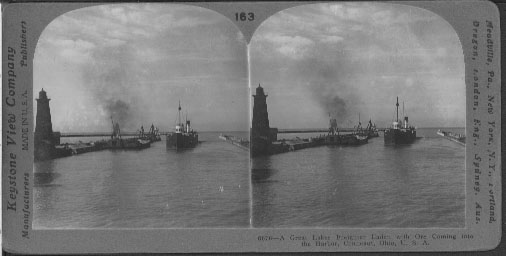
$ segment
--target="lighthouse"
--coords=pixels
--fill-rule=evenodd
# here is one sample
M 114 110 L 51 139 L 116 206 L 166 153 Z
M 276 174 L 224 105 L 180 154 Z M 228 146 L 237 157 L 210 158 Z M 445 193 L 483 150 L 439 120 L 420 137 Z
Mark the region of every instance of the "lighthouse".
M 35 100 L 37 100 L 37 107 L 36 124 L 34 138 L 34 157 L 36 161 L 40 160 L 44 160 L 53 158 L 55 154 L 55 145 L 58 144 L 53 135 L 50 109 L 49 104 L 50 99 L 47 96 L 46 92 L 43 88 L 39 93 L 39 98 Z
M 266 100 L 267 96 L 265 93 L 263 88 L 259 85 L 256 89 L 256 94 L 252 95 L 254 99 L 253 112 L 251 134 L 251 153 L 254 157 L 256 155 L 269 154 L 269 148 L 273 141 L 277 141 L 277 128 L 270 128 L 269 123 L 268 115 L 267 106 Z

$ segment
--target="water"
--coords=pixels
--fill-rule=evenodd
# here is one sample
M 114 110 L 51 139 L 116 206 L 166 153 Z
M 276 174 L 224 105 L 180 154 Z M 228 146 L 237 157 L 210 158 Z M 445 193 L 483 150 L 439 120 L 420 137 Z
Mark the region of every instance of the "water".
M 254 227 L 415 227 L 423 228 L 434 227 L 464 227 L 465 211 L 465 151 L 463 146 L 436 135 L 437 129 L 417 129 L 417 136 L 425 137 L 410 145 L 400 146 L 385 146 L 381 132 L 379 138 L 372 138 L 367 145 L 346 147 L 332 146 L 306 149 L 289 153 L 257 158 L 252 161 L 253 210 L 252 215 Z M 286 138 L 297 136 L 302 138 L 316 135 L 314 134 L 281 134 Z M 444 129 L 450 131 L 464 133 L 464 129 Z
M 138 151 L 101 151 L 47 161 L 35 164 L 34 209 L 33 228 L 163 228 L 186 227 L 250 227 L 250 215 L 254 227 L 464 227 L 465 211 L 465 154 L 463 146 L 436 135 L 436 129 L 418 129 L 418 136 L 424 137 L 409 146 L 385 146 L 382 137 L 370 139 L 367 145 L 344 147 L 334 146 L 312 148 L 250 160 L 247 151 L 218 139 L 219 133 L 199 133 L 199 139 L 204 141 L 197 148 L 178 152 L 165 149 L 165 141 L 153 143 L 151 148 Z M 310 137 L 318 134 L 279 134 L 278 138 Z M 225 133 L 247 139 L 249 133 Z M 453 132 L 464 133 L 464 129 L 444 129 Z M 249 164 L 252 168 L 250 185 Z M 88 141 L 87 137 L 76 140 Z
M 195 148 L 182 151 L 169 150 L 165 148 L 165 141 L 152 143 L 150 148 L 138 151 L 114 151 L 106 150 L 47 161 L 35 164 L 34 211 L 33 228 L 156 228 L 179 227 L 249 227 L 250 211 L 250 199 L 249 152 L 218 139 L 219 133 L 199 133 L 199 139 L 203 142 Z M 226 133 L 237 136 L 247 137 L 247 133 Z M 77 140 L 88 141 L 92 139 L 80 138 Z

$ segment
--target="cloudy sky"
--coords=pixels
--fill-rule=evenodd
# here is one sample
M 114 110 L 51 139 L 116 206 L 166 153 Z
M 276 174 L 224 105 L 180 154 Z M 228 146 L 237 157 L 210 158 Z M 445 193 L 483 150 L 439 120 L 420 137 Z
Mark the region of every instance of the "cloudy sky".
M 173 4 L 115 4 L 79 9 L 60 16 L 47 26 L 38 41 L 34 62 L 34 92 L 36 98 L 41 88 L 45 89 L 51 99 L 53 129 L 64 132 L 93 131 L 110 131 L 110 117 L 120 121 L 123 130 L 132 131 L 152 123 L 164 130 L 171 130 L 177 117 L 177 104 L 181 99 L 184 114 L 186 110 L 195 128 L 201 131 L 234 130 L 247 130 L 249 125 L 248 103 L 251 97 L 248 88 L 247 45 L 242 35 L 232 22 L 217 13 L 203 8 Z M 338 3 L 305 5 L 285 10 L 267 19 L 256 31 L 250 43 L 251 83 L 255 88 L 260 82 L 269 95 L 268 102 L 271 126 L 282 128 L 327 127 L 329 113 L 338 119 L 341 127 L 350 127 L 357 124 L 359 112 L 363 121 L 370 118 L 380 126 L 388 126 L 395 113 L 395 97 L 398 96 L 413 124 L 419 127 L 446 126 L 465 126 L 464 66 L 461 45 L 455 32 L 442 18 L 425 10 L 402 5 L 371 3 Z
M 271 17 L 257 29 L 250 44 L 251 66 L 251 83 L 256 87 L 260 83 L 266 89 L 271 127 L 298 128 L 327 127 L 329 113 L 337 118 L 341 127 L 351 127 L 357 124 L 359 112 L 362 122 L 370 118 L 382 127 L 389 125 L 395 114 L 395 99 L 398 95 L 402 112 L 402 102 L 405 102 L 405 110 L 412 123 L 418 127 L 465 126 L 465 93 L 463 56 L 460 41 L 451 26 L 438 16 L 422 9 L 402 5 L 371 3 L 341 3 L 337 4 L 314 4 L 288 9 Z
M 110 117 L 120 121 L 123 130 L 134 131 L 142 125 L 146 126 L 154 123 L 163 130 L 173 129 L 177 116 L 177 106 L 180 99 L 184 114 L 187 110 L 194 126 L 198 131 L 221 130 L 248 130 L 248 110 L 247 45 L 242 35 L 234 24 L 219 14 L 202 8 L 168 4 L 121 4 L 100 6 L 76 10 L 62 15 L 49 24 L 40 37 L 34 59 L 34 94 L 36 98 L 42 87 L 51 99 L 50 103 L 54 130 L 65 132 L 92 131 L 107 131 L 111 129 Z

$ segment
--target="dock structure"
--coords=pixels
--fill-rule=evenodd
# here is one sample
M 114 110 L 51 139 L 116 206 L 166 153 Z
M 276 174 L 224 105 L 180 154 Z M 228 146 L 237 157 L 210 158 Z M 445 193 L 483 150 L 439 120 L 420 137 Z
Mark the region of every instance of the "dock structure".
M 256 95 L 253 95 L 254 99 L 253 112 L 251 134 L 250 132 L 251 140 L 251 154 L 254 158 L 254 156 L 269 154 L 272 150 L 272 142 L 277 140 L 278 129 L 270 127 L 269 123 L 266 99 L 268 95 L 266 95 L 263 88 L 259 85 L 256 89 Z
M 325 133 L 329 131 L 329 129 L 327 128 L 312 128 L 308 129 L 278 129 L 278 134 L 282 133 L 286 134 L 295 133 Z M 339 131 L 342 133 L 351 133 L 356 132 L 356 128 L 339 128 Z M 377 128 L 377 131 L 381 131 L 381 132 L 385 131 L 386 128 Z
M 234 136 L 221 134 L 219 137 L 221 139 L 225 141 L 241 148 L 245 150 L 250 150 L 250 144 L 249 140 L 237 137 Z
M 297 137 L 292 139 L 286 139 L 271 141 L 271 143 L 261 155 L 271 155 L 289 152 L 309 148 L 324 146 L 345 146 L 362 145 L 368 143 L 368 138 L 369 137 L 355 134 L 327 134 L 305 139 Z M 250 142 L 244 139 L 222 134 L 219 138 L 246 150 L 250 150 Z
M 250 150 L 252 157 L 263 155 L 270 155 L 298 150 L 308 148 L 329 145 L 361 145 L 367 143 L 369 137 L 356 133 L 356 130 L 347 130 L 345 135 L 341 129 L 337 129 L 337 122 L 331 118 L 331 129 L 286 129 L 281 131 L 276 128 L 270 128 L 269 123 L 266 98 L 268 98 L 260 84 L 256 89 L 256 95 L 253 95 L 254 99 Z M 299 138 L 278 140 L 277 133 L 302 133 L 304 132 L 308 133 L 317 132 L 325 132 L 326 134 L 306 139 Z
M 37 107 L 36 122 L 34 136 L 34 161 L 42 161 L 90 152 L 111 149 L 141 149 L 148 148 L 152 142 L 161 140 L 160 135 L 157 128 L 152 125 L 150 131 L 145 134 L 142 126 L 140 133 L 125 135 L 121 134 L 119 128 L 119 124 L 113 122 L 113 133 L 78 133 L 69 135 L 53 131 L 51 117 L 49 102 L 46 91 L 42 89 L 39 93 L 39 97 L 37 100 Z M 104 139 L 92 142 L 61 143 L 61 137 L 110 137 L 110 139 Z
M 437 133 L 440 136 L 463 146 L 465 146 L 466 140 L 466 136 L 461 134 L 449 132 L 438 130 Z
M 35 100 L 37 100 L 37 108 L 36 123 L 34 135 L 34 160 L 39 161 L 61 157 L 72 155 L 72 151 L 68 147 L 60 145 L 60 132 L 53 132 L 49 102 L 51 100 L 47 97 L 47 93 L 42 89 L 39 93 L 39 98 Z

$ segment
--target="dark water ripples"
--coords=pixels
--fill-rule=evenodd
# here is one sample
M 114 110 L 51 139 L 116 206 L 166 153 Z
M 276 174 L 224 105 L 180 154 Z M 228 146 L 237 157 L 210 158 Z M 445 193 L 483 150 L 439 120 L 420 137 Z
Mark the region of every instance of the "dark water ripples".
M 218 139 L 219 133 L 200 133 L 201 138 L 205 141 L 193 149 L 178 151 L 165 148 L 165 141 L 153 143 L 150 148 L 139 151 L 108 151 L 92 152 L 70 157 L 53 160 L 35 164 L 34 213 L 33 228 L 146 228 L 201 227 L 249 227 L 250 209 L 250 201 L 249 153 L 243 150 Z M 245 137 L 247 133 L 232 134 Z
M 400 146 L 385 146 L 382 137 L 371 139 L 367 145 L 347 147 L 334 146 L 307 149 L 289 153 L 254 159 L 252 176 L 253 192 L 253 227 L 464 227 L 465 192 L 464 147 L 435 135 L 436 129 L 418 129 L 418 135 L 423 137 L 413 144 Z M 299 137 L 315 136 L 312 134 L 298 134 Z

